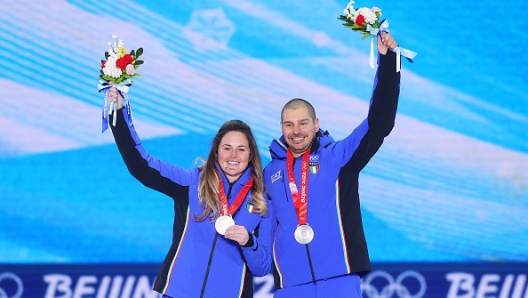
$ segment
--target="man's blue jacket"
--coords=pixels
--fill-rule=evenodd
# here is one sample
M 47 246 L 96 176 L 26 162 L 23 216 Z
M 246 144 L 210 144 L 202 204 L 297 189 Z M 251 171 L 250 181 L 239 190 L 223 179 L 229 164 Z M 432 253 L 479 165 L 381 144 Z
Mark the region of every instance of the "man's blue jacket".
M 312 241 L 306 245 L 297 243 L 294 237 L 294 232 L 298 225 L 298 221 L 288 183 L 286 168 L 287 147 L 283 136 L 278 140 L 274 140 L 270 147 L 272 160 L 264 171 L 265 185 L 275 211 L 277 228 L 274 247 L 274 275 L 276 289 L 309 283 L 349 274 L 357 274 L 362 277 L 370 271 L 370 262 L 362 222 L 358 189 L 358 180 L 360 172 L 378 150 L 386 137 L 391 131 L 394 125 L 399 93 L 400 73 L 395 70 L 395 54 L 390 51 L 385 55 L 380 55 L 380 62 L 375 80 L 368 116 L 352 133 L 342 140 L 334 141 L 328 132 L 319 131 L 311 149 L 310 160 L 310 169 L 308 177 L 308 198 L 307 221 L 314 231 L 315 235 Z M 294 163 L 294 173 L 297 185 L 300 185 L 301 161 L 299 156 Z

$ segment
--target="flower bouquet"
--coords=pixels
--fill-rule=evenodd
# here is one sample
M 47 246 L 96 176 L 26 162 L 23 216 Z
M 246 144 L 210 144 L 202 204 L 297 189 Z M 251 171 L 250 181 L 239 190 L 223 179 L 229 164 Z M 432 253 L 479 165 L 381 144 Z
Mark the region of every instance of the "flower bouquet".
M 355 2 L 351 0 L 344 10 L 342 15 L 337 18 L 344 21 L 344 26 L 362 34 L 364 39 L 377 32 L 371 29 L 379 29 L 380 25 L 380 18 L 382 15 L 381 9 L 377 7 L 368 8 L 364 7 L 358 9 L 354 9 Z
M 343 11 L 343 14 L 338 17 L 339 20 L 344 21 L 343 26 L 344 26 L 362 34 L 364 39 L 372 36 L 370 44 L 370 66 L 374 68 L 375 59 L 374 58 L 374 40 L 377 34 L 381 34 L 383 32 L 389 32 L 389 22 L 385 19 L 380 21 L 380 17 L 382 16 L 382 12 L 380 8 L 376 7 L 369 8 L 363 7 L 356 9 L 354 7 L 355 1 L 351 0 L 350 1 Z M 396 71 L 400 72 L 400 56 L 404 56 L 411 62 L 413 57 L 418 54 L 400 47 L 396 47 L 394 50 L 397 58 L 396 64 Z
M 101 60 L 101 66 L 99 78 L 100 79 L 98 87 L 99 92 L 104 92 L 103 119 L 103 133 L 108 127 L 108 116 L 114 113 L 114 118 L 113 125 L 116 126 L 117 108 L 112 101 L 108 108 L 108 92 L 109 88 L 114 87 L 118 90 L 124 100 L 124 106 L 126 106 L 129 115 L 131 114 L 128 96 L 129 87 L 133 84 L 132 78 L 141 75 L 135 71 L 144 61 L 137 59 L 143 54 L 143 49 L 140 48 L 127 54 L 122 40 L 118 39 L 116 35 L 112 35 L 114 42 L 108 42 L 110 48 L 105 54 L 105 60 Z

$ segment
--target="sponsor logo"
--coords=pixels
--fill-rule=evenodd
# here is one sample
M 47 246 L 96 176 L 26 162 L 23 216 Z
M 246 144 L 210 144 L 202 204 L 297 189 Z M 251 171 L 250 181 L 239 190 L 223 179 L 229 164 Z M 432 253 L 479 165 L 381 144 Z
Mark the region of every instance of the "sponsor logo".
M 282 172 L 280 169 L 278 172 L 272 175 L 271 176 L 271 182 L 273 183 L 278 180 L 281 179 L 282 179 Z

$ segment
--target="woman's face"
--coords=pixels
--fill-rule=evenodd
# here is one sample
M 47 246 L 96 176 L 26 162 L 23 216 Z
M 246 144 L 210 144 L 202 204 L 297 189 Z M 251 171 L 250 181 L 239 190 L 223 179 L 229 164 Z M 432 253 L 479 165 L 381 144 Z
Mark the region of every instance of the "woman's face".
M 224 135 L 220 142 L 218 150 L 218 163 L 225 173 L 228 180 L 232 182 L 238 179 L 248 166 L 250 155 L 250 150 L 248 141 L 245 135 L 241 132 L 235 131 L 231 131 Z

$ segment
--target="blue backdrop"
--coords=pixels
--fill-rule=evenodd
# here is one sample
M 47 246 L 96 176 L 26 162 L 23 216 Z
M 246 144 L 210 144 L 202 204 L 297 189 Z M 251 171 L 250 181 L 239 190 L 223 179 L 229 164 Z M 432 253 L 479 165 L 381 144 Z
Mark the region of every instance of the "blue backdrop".
M 144 47 L 143 64 L 129 94 L 136 127 L 148 151 L 156 157 L 189 168 L 197 156 L 206 157 L 212 136 L 224 121 L 237 117 L 253 126 L 265 165 L 270 160 L 267 147 L 272 139 L 280 136 L 280 109 L 287 100 L 299 96 L 314 103 L 322 127 L 338 138 L 346 136 L 366 115 L 375 71 L 369 67 L 369 41 L 342 26 L 338 18 L 348 1 L 285 1 L 267 0 L 177 1 L 117 0 L 107 3 L 91 0 L 52 1 L 2 0 L 0 19 L 0 263 L 160 263 L 171 243 L 172 200 L 142 186 L 129 175 L 118 153 L 110 132 L 101 133 L 101 97 L 96 88 L 101 60 L 113 33 L 123 40 L 128 50 Z M 528 262 L 528 109 L 526 57 L 522 43 L 527 38 L 526 1 L 407 1 L 357 1 L 356 6 L 379 6 L 390 23 L 390 31 L 402 47 L 418 52 L 413 64 L 403 61 L 400 104 L 395 129 L 361 176 L 360 185 L 365 229 L 373 262 L 462 262 L 475 261 Z

